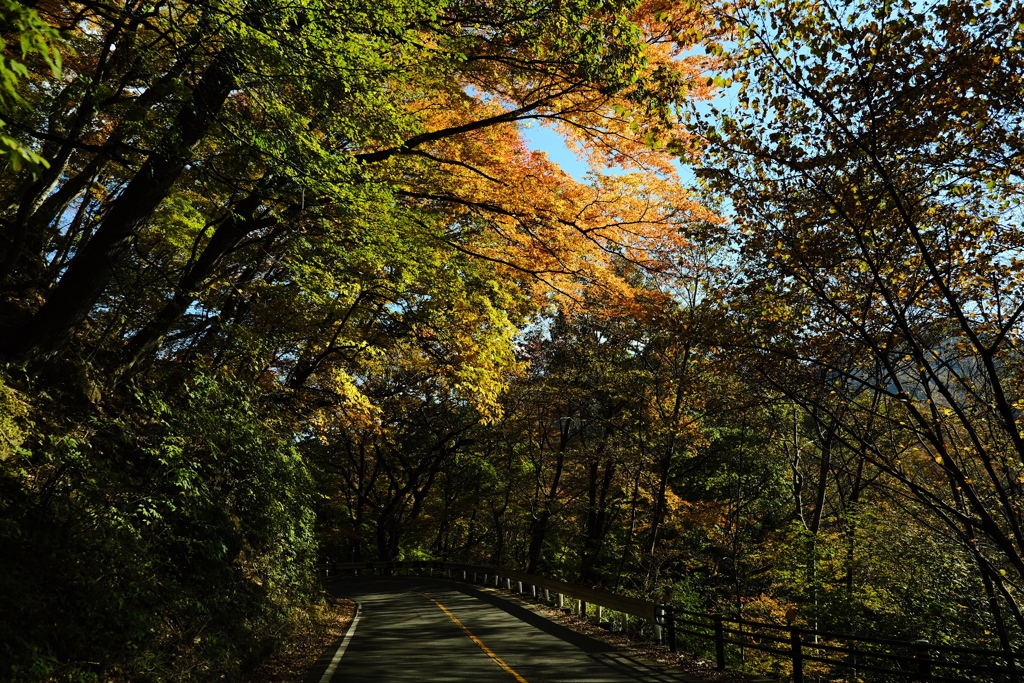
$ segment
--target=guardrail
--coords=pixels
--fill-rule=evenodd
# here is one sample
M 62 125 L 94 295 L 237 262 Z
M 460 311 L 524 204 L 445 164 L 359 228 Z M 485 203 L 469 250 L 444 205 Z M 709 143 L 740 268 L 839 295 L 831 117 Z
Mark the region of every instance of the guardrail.
M 808 629 L 678 609 L 673 606 L 607 592 L 598 588 L 587 588 L 533 574 L 488 566 L 434 561 L 334 563 L 331 571 L 377 572 L 391 574 L 401 570 L 443 572 L 449 577 L 526 594 L 564 610 L 568 599 L 572 612 L 586 616 L 589 604 L 596 606 L 599 621 L 605 608 L 622 614 L 622 628 L 626 631 L 627 615 L 638 617 L 652 625 L 655 640 L 664 643 L 675 653 L 681 637 L 688 651 L 704 650 L 709 656 L 711 649 L 718 669 L 725 669 L 731 657 L 738 660 L 746 650 L 764 652 L 791 665 L 791 683 L 804 683 L 810 662 L 826 666 L 828 680 L 914 681 L 948 683 L 971 681 L 982 683 L 1024 683 L 1024 653 L 932 644 L 925 640 L 911 641 L 830 633 Z
M 677 609 L 668 606 L 665 617 L 669 649 L 676 651 L 678 636 L 691 636 L 687 643 L 692 646 L 694 637 L 714 645 L 714 658 L 719 669 L 725 668 L 727 661 L 726 645 L 733 645 L 733 653 L 748 650 L 764 652 L 791 663 L 793 683 L 804 683 L 808 662 L 825 664 L 830 679 L 960 682 L 966 681 L 1014 683 L 1024 680 L 1024 653 L 933 644 L 923 639 L 912 641 L 875 637 L 861 637 L 723 616 Z
M 586 615 L 590 604 L 596 606 L 600 612 L 605 609 L 640 618 L 650 623 L 655 632 L 656 638 L 660 641 L 664 607 L 642 599 L 619 595 L 596 588 L 586 588 L 562 581 L 528 573 L 487 566 L 435 561 L 408 561 L 404 562 L 373 562 L 332 564 L 333 571 L 368 571 L 392 573 L 397 570 L 410 569 L 446 572 L 450 578 L 457 578 L 460 573 L 462 580 L 529 594 L 533 599 L 540 599 L 561 609 L 566 609 L 566 599 L 576 602 L 568 607 L 575 613 Z

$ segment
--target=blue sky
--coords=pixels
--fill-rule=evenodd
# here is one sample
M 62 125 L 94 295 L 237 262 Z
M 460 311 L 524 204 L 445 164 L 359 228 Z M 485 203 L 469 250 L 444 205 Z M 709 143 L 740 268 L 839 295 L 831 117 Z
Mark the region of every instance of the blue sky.
M 561 136 L 550 127 L 533 122 L 529 127 L 522 126 L 520 130 L 525 140 L 530 147 L 536 150 L 546 152 L 551 160 L 556 163 L 564 170 L 578 180 L 582 180 L 585 175 L 589 170 L 587 163 L 577 158 L 575 154 L 569 150 Z
M 590 169 L 587 163 L 576 156 L 566 145 L 562 136 L 553 129 L 547 126 L 534 122 L 529 126 L 521 126 L 520 131 L 528 146 L 536 150 L 546 152 L 550 159 L 575 178 L 582 181 Z M 676 168 L 683 179 L 693 178 L 692 172 L 679 163 L 675 163 Z M 603 169 L 603 173 L 612 175 L 631 172 L 620 167 Z

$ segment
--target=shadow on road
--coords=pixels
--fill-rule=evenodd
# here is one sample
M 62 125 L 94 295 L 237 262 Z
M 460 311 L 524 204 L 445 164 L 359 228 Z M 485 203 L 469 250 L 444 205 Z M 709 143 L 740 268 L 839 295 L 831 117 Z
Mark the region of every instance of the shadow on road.
M 567 642 L 589 654 L 614 652 L 617 648 L 560 625 L 534 612 L 487 591 L 477 589 L 470 585 L 459 581 L 435 578 L 413 577 L 356 577 L 327 580 L 324 588 L 337 597 L 358 600 L 361 593 L 383 591 L 413 591 L 432 586 L 442 587 L 459 591 L 497 608 L 543 632 Z

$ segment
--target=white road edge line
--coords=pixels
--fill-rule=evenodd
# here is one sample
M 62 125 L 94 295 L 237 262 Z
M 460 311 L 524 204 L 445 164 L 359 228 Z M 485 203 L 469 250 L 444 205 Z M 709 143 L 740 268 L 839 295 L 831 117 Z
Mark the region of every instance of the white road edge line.
M 331 680 L 342 657 L 345 652 L 354 633 L 361 613 L 361 604 L 357 603 L 356 608 L 356 612 L 342 641 L 338 647 L 331 662 L 320 680 L 320 683 L 330 683 Z

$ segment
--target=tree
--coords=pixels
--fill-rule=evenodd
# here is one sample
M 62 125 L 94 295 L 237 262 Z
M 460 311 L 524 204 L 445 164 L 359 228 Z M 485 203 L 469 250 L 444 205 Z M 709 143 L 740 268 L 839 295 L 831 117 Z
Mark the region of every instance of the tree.
M 104 297 L 117 270 L 149 230 L 164 230 L 158 209 L 175 195 L 209 217 L 177 239 L 192 241 L 192 257 L 164 268 L 162 281 L 174 283 L 155 319 L 126 322 L 145 327 L 130 343 L 129 367 L 153 352 L 217 271 L 220 261 L 247 242 L 351 211 L 367 216 L 378 206 L 442 205 L 456 224 L 475 213 L 473 235 L 485 230 L 485 242 L 468 239 L 460 227 L 446 237 L 451 245 L 552 281 L 603 279 L 609 249 L 657 264 L 657 241 L 671 236 L 661 228 L 677 216 L 703 210 L 663 182 L 651 191 L 674 199 L 676 210 L 622 192 L 643 182 L 610 180 L 588 192 L 539 159 L 532 163 L 516 140 L 515 121 L 549 118 L 587 142 L 602 139 L 600 156 L 645 166 L 660 160 L 644 143 L 670 143 L 658 114 L 673 105 L 655 98 L 655 89 L 684 84 L 696 71 L 690 60 L 672 60 L 671 40 L 679 23 L 700 20 L 688 11 L 650 13 L 625 6 L 598 10 L 583 2 L 553 8 L 410 5 L 373 9 L 329 7 L 312 1 L 298 5 L 243 4 L 233 13 L 212 5 L 181 3 L 149 14 L 143 7 L 115 22 L 102 2 L 55 8 L 46 19 L 72 33 L 78 56 L 68 72 L 91 77 L 38 88 L 51 97 L 35 104 L 48 118 L 21 124 L 47 143 L 53 167 L 37 181 L 16 191 L 18 212 L 7 224 L 5 236 L 12 248 L 2 273 L 10 285 L 45 294 L 42 305 L 13 327 L 7 353 L 44 359 L 57 356 Z M 67 208 L 78 202 L 83 220 L 66 224 Z M 566 202 L 589 202 L 590 210 L 577 215 Z M 601 22 L 566 21 L 601 11 Z M 91 200 L 88 187 L 104 187 L 103 199 Z M 141 253 L 147 262 L 163 266 L 157 254 Z M 558 200 L 563 188 L 581 195 Z M 115 173 L 110 161 L 127 154 Z M 335 33 L 344 16 L 344 34 Z
M 366 537 L 372 532 L 376 559 L 387 562 L 402 559 L 412 544 L 404 537 L 420 522 L 430 498 L 436 496 L 436 483 L 443 473 L 453 470 L 455 458 L 473 444 L 472 436 L 479 424 L 479 414 L 458 400 L 457 392 L 432 365 L 430 356 L 421 349 L 405 345 L 396 348 L 361 378 L 365 392 L 375 407 L 371 419 L 330 420 L 310 436 L 320 438 L 306 447 L 312 462 L 327 475 L 323 480 L 327 493 L 344 517 L 351 544 L 349 550 L 353 561 L 362 560 Z
M 724 19 L 736 35 L 736 47 L 723 53 L 740 107 L 706 123 L 704 135 L 715 147 L 705 173 L 711 186 L 731 195 L 740 231 L 746 288 L 736 304 L 737 344 L 763 378 L 798 401 L 843 444 L 924 508 L 977 562 L 979 573 L 1000 597 L 991 606 L 997 623 L 1004 608 L 1024 627 L 1016 597 L 1024 579 L 1020 475 L 1024 443 L 1020 429 L 1020 317 L 1024 309 L 1020 264 L 1022 234 L 1015 212 L 1019 204 L 1021 29 L 1022 7 L 1018 2 L 986 7 L 949 0 L 924 7 L 908 2 L 862 3 L 742 3 Z

